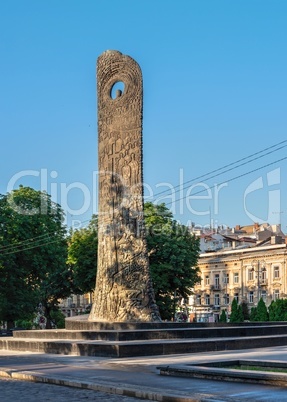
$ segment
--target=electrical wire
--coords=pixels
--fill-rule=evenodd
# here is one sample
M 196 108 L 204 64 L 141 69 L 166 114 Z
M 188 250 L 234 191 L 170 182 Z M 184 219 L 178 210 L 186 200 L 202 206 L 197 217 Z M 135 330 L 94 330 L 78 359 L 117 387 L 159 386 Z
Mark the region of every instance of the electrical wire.
M 241 167 L 245 165 L 261 158 L 283 148 L 287 146 L 286 145 L 284 146 L 279 148 L 273 151 L 271 151 L 265 154 L 252 159 L 239 165 L 228 169 L 223 171 L 223 172 L 217 174 L 209 177 L 205 180 L 209 180 L 211 179 L 219 176 L 223 174 L 231 171 L 238 168 L 239 167 Z M 175 191 L 174 193 L 184 190 L 188 188 L 188 186 L 186 186 L 187 182 L 186 182 L 182 184 L 183 186 L 183 187 Z
M 40 235 L 35 237 L 34 235 L 33 237 L 10 245 L 0 247 L 0 252 L 4 251 L 4 253 L 7 251 L 10 251 L 10 249 L 18 250 L 16 249 L 23 246 L 24 247 L 29 244 L 29 242 L 37 241 L 46 240 L 45 237 L 55 236 L 55 232 L 47 232 L 46 234 Z M 88 219 L 82 222 L 83 223 L 90 221 L 90 219 Z M 27 249 L 21 249 L 18 251 L 24 251 Z M 44 243 L 41 245 L 48 244 L 49 244 L 49 242 L 48 243 Z M 6 255 L 6 254 L 2 254 L 2 255 Z
M 33 241 L 37 241 L 43 238 L 44 237 L 49 237 L 49 234 L 47 233 L 42 235 L 34 237 L 21 241 L 11 245 L 3 246 L 0 249 L 0 251 L 4 250 L 4 251 L 10 248 L 17 246 L 17 247 L 20 246 L 24 245 L 25 247 L 26 243 L 28 243 Z
M 62 238 L 48 242 L 36 245 L 22 249 L 15 250 L 2 253 L 1 255 L 4 256 L 11 254 L 14 254 L 20 252 L 26 251 L 32 249 L 50 244 L 56 243 L 63 240 Z
M 285 157 L 260 167 L 247 172 L 237 176 L 230 179 L 214 185 L 209 188 L 212 189 L 223 184 L 228 183 L 235 180 L 248 175 L 257 171 L 261 170 L 266 167 L 268 167 L 275 164 L 287 159 L 287 156 Z M 175 202 L 177 202 L 187 197 L 185 196 L 182 197 L 174 201 L 168 202 L 170 203 L 165 203 L 165 205 L 169 205 Z M 203 192 L 207 190 L 205 189 L 204 189 L 190 195 L 193 196 Z
M 184 183 L 174 186 L 174 189 L 176 189 L 187 184 L 203 178 L 224 169 L 244 161 L 269 150 L 283 144 L 287 142 L 287 140 L 285 140 L 278 143 L 257 152 L 245 157 L 216 169 L 199 176 L 184 182 Z M 235 169 L 249 163 L 275 152 L 287 146 L 287 145 L 284 145 L 275 150 L 268 152 L 265 154 L 253 159 L 250 161 L 241 164 L 235 167 L 226 170 L 213 176 L 207 178 L 207 180 L 218 176 L 222 174 Z M 153 195 L 153 197 L 157 197 L 157 196 L 165 193 L 170 191 L 170 189 L 167 189 Z

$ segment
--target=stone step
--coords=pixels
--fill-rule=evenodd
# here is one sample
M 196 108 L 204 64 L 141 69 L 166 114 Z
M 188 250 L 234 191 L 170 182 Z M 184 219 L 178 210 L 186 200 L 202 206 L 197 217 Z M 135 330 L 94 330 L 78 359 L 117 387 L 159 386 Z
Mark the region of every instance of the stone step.
M 229 324 L 201 323 L 185 323 L 163 322 L 154 323 L 150 322 L 90 322 L 86 316 L 80 316 L 66 319 L 66 329 L 60 330 L 38 330 L 26 331 L 18 330 L 13 332 L 13 337 L 0 338 L 0 348 L 4 349 L 36 352 L 90 356 L 125 357 L 194 353 L 210 351 L 240 349 L 287 345 L 287 322 L 281 322 Z
M 99 330 L 103 331 L 114 330 L 140 330 L 147 329 L 151 330 L 188 328 L 187 329 L 193 328 L 197 329 L 202 328 L 226 328 L 233 326 L 238 328 L 243 327 L 250 327 L 257 326 L 255 327 L 280 326 L 287 326 L 287 321 L 267 322 L 246 322 L 233 324 L 229 323 L 215 323 L 197 322 L 199 323 L 181 322 L 166 321 L 158 322 L 119 322 L 97 321 L 89 321 L 89 314 L 65 318 L 65 330 L 77 330 L 94 331 Z
M 287 345 L 287 335 L 282 334 L 281 335 L 234 337 L 203 338 L 193 339 L 177 339 L 167 340 L 159 339 L 155 340 L 111 341 L 87 341 L 60 339 L 39 339 L 19 338 L 9 337 L 0 339 L 0 348 L 5 350 L 24 351 L 59 354 L 87 356 L 101 356 L 117 358 L 122 357 L 163 355 L 176 354 L 197 353 L 201 352 L 227 350 L 244 349 L 265 347 Z
M 236 337 L 261 336 L 287 334 L 287 323 L 280 325 L 268 325 L 264 326 L 260 325 L 245 326 L 211 327 L 202 328 L 193 326 L 191 323 L 189 327 L 177 328 L 170 328 L 166 323 L 165 328 L 155 329 L 126 329 L 104 330 L 70 330 L 66 329 L 60 330 L 32 330 L 26 331 L 18 330 L 13 332 L 13 338 L 47 339 L 89 340 L 112 341 L 141 341 L 157 339 L 160 340 L 185 339 L 198 339 Z

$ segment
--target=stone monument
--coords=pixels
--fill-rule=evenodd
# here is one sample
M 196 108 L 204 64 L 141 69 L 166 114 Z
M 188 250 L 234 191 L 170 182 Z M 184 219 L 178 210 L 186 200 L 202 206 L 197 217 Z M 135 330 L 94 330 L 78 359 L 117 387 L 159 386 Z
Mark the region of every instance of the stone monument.
M 142 76 L 140 67 L 131 57 L 124 55 L 117 51 L 107 51 L 98 57 L 97 66 L 98 124 L 99 195 L 99 219 L 97 275 L 95 293 L 95 298 L 88 321 L 131 322 L 156 322 L 161 320 L 155 300 L 149 270 L 149 262 L 144 228 L 143 207 L 142 142 L 142 121 L 143 99 Z M 122 89 L 114 90 L 121 83 Z
M 226 324 L 202 323 L 161 322 L 155 301 L 149 273 L 149 268 L 143 218 L 142 151 L 142 78 L 140 68 L 134 60 L 115 51 L 106 51 L 98 58 L 98 113 L 100 182 L 99 209 L 99 235 L 98 268 L 94 302 L 90 316 L 82 315 L 65 318 L 65 330 L 18 330 L 13 332 L 13 337 L 0 339 L 0 348 L 7 350 L 15 350 L 81 356 L 102 356 L 118 358 L 136 356 L 144 356 L 195 353 L 232 349 L 266 347 L 286 344 L 287 325 L 263 323 L 226 327 Z M 113 96 L 114 85 L 120 81 L 124 87 Z

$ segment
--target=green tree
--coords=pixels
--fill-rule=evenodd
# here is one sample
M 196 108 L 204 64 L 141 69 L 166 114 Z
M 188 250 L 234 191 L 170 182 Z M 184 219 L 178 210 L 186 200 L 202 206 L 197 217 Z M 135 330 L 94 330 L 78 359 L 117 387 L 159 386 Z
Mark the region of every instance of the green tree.
M 257 313 L 257 307 L 253 306 L 255 307 L 251 307 L 250 317 L 250 321 L 256 321 Z
M 272 301 L 268 309 L 269 313 L 269 320 L 272 321 L 287 321 L 287 299 L 277 299 L 276 301 Z
M 227 319 L 226 310 L 223 309 L 221 313 L 219 318 L 219 322 L 226 323 L 227 321 Z
M 265 303 L 263 299 L 261 297 L 258 303 L 256 315 L 256 321 L 262 321 L 264 322 L 269 320 L 269 316 L 267 308 Z
M 238 314 L 237 312 L 238 316 L 238 321 L 236 322 L 244 322 L 244 316 L 242 306 L 240 303 L 238 306 Z
M 230 322 L 233 323 L 239 323 L 244 321 L 244 319 L 242 307 L 241 305 L 238 305 L 237 300 L 234 298 L 232 302 L 231 309 Z
M 63 224 L 64 215 L 60 206 L 52 202 L 50 196 L 43 192 L 22 186 L 6 195 L 0 196 L 0 247 L 1 251 L 0 260 L 0 319 L 7 321 L 9 326 L 13 326 L 16 319 L 31 319 L 39 302 L 44 307 L 47 320 L 47 328 L 50 327 L 51 312 L 55 309 L 60 299 L 67 297 L 72 293 L 73 286 L 72 279 L 72 272 L 66 264 L 67 252 L 66 230 Z
M 85 294 L 93 291 L 95 287 L 97 264 L 98 233 L 98 220 L 96 216 L 93 216 L 88 226 L 71 232 L 68 243 L 68 264 L 72 267 L 74 278 L 74 284 L 78 294 Z
M 54 309 L 51 314 L 52 321 L 53 321 L 56 327 L 56 328 L 61 329 L 65 328 L 65 316 L 59 308 L 55 309 Z
M 250 316 L 247 302 L 243 300 L 241 303 L 243 316 L 244 320 L 249 320 L 250 318 Z
M 178 303 L 182 298 L 186 299 L 190 293 L 190 289 L 200 280 L 197 264 L 200 249 L 199 246 L 199 240 L 189 232 L 188 228 L 176 222 L 173 218 L 172 214 L 164 204 L 155 205 L 149 202 L 145 204 L 145 221 L 147 237 L 147 244 L 149 253 L 150 267 L 156 301 L 159 307 L 160 312 L 162 319 L 171 319 L 174 315 Z
M 0 279 L 0 319 L 7 322 L 8 328 L 14 327 L 14 320 L 17 318 L 27 319 L 31 318 L 35 307 L 30 296 L 30 291 L 25 285 L 25 270 L 17 262 L 16 253 L 14 253 L 13 243 L 16 241 L 13 238 L 14 214 L 7 201 L 7 197 L 0 196 Z

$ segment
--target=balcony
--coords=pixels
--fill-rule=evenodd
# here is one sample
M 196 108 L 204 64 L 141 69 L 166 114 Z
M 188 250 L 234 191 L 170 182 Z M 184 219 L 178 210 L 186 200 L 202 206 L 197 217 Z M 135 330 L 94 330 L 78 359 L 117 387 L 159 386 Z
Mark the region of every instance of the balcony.
M 221 286 L 218 284 L 214 284 L 216 285 L 211 285 L 210 288 L 210 290 L 215 291 L 220 291 L 221 290 Z

